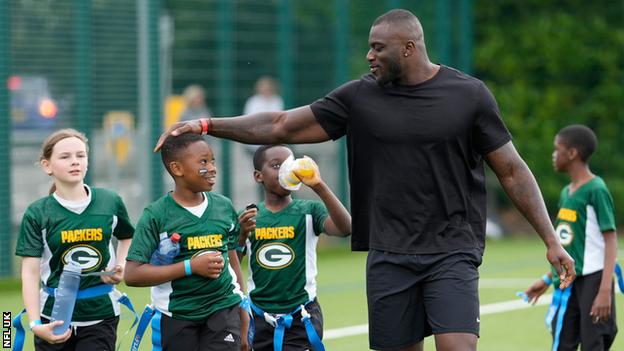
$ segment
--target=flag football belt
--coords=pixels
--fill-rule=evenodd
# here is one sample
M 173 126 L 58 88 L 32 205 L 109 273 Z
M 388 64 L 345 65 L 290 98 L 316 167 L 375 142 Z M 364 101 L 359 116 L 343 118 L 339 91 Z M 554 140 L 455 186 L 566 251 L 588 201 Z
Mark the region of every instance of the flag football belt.
M 563 324 L 563 320 L 567 307 L 570 295 L 572 290 L 573 284 L 570 284 L 566 289 L 562 290 L 556 287 L 555 288 L 550 306 L 546 316 L 545 322 L 550 331 L 555 315 L 557 316 L 557 321 L 555 329 L 553 336 L 553 343 L 552 350 L 554 351 L 558 350 L 561 332 Z
M 160 328 L 161 312 L 156 309 L 151 305 L 146 305 L 144 310 L 140 318 L 130 349 L 132 351 L 138 351 L 141 342 L 144 334 L 153 317 L 152 326 L 152 339 L 154 346 L 153 350 L 161 350 L 161 337 Z
M 548 328 L 551 329 L 552 323 L 556 314 L 557 318 L 557 322 L 553 336 L 553 345 L 552 350 L 556 351 L 558 348 L 560 340 L 560 335 L 563 324 L 563 319 L 566 311 L 569 298 L 573 287 L 572 283 L 568 288 L 562 290 L 555 287 L 555 289 L 549 309 L 546 316 L 545 322 Z M 621 266 L 616 262 L 614 271 L 615 273 L 617 283 L 621 293 L 624 293 L 624 279 Z
M 106 295 L 114 291 L 114 286 L 107 284 L 100 284 L 83 290 L 79 290 L 76 299 L 78 300 L 91 298 Z M 25 330 L 21 322 L 21 316 L 26 311 L 25 307 L 13 320 L 13 324 L 16 330 L 13 351 L 22 351 L 25 339 Z M 118 351 L 122 341 L 129 332 L 138 322 L 138 316 L 133 306 L 131 301 L 127 295 L 124 292 L 117 300 L 117 302 L 127 307 L 134 315 L 134 320 L 131 326 L 120 339 L 117 348 Z M 42 289 L 48 294 L 55 297 L 56 288 L 52 288 L 45 286 Z
M 247 310 L 250 315 L 250 320 L 254 319 L 252 311 L 258 315 L 263 317 L 268 324 L 275 328 L 273 344 L 274 344 L 274 351 L 282 351 L 282 347 L 285 331 L 287 329 L 291 328 L 293 321 L 293 315 L 300 311 L 302 316 L 301 320 L 304 325 L 308 339 L 314 351 L 325 351 L 324 346 L 311 321 L 311 316 L 304 307 L 315 300 L 311 300 L 301 305 L 293 311 L 287 314 L 273 315 L 262 310 L 252 303 L 251 299 L 247 298 L 251 310 Z M 252 330 L 252 326 L 250 322 L 250 331 Z
M 624 294 L 624 279 L 622 270 L 621 266 L 617 263 L 616 262 L 614 271 L 615 271 L 616 278 L 620 291 L 620 292 Z

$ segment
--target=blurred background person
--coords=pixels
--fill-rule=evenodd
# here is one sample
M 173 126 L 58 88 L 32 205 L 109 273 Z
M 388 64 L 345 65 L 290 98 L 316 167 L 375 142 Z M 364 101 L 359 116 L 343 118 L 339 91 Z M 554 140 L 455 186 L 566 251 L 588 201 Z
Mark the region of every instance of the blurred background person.
M 284 109 L 283 99 L 279 93 L 279 85 L 276 80 L 269 76 L 262 76 L 256 80 L 254 89 L 255 93 L 246 100 L 243 113 L 246 114 L 250 114 L 262 112 L 267 112 L 280 111 Z M 250 158 L 253 159 L 253 155 L 259 147 L 259 145 L 247 144 L 246 143 L 244 147 Z M 262 200 L 263 194 L 262 188 L 257 188 L 257 198 Z
M 261 112 L 265 112 L 280 111 L 284 109 L 284 105 L 282 97 L 279 94 L 279 87 L 277 82 L 272 78 L 268 76 L 262 76 L 255 82 L 255 94 L 247 99 L 244 108 L 244 114 L 251 114 Z
M 284 108 L 283 98 L 279 95 L 279 85 L 276 80 L 269 76 L 261 76 L 256 82 L 254 87 L 255 93 L 246 100 L 243 113 L 246 114 L 251 114 L 263 112 L 267 112 L 282 111 Z M 245 145 L 245 149 L 249 152 L 252 158 L 259 145 Z
M 194 119 L 202 117 L 208 117 L 212 116 L 212 115 L 206 104 L 205 99 L 205 90 L 200 85 L 194 84 L 185 88 L 183 94 L 186 106 L 180 117 L 181 121 Z

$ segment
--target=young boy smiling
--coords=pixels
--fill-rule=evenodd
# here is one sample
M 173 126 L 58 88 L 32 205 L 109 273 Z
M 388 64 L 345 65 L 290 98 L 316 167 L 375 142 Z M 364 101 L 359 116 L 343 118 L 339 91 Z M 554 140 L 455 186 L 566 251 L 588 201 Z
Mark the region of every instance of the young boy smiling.
M 157 312 L 152 324 L 153 334 L 161 333 L 160 337 L 153 338 L 154 348 L 189 351 L 202 350 L 239 350 L 240 344 L 241 313 L 238 306 L 242 295 L 237 281 L 240 277 L 240 268 L 235 249 L 238 234 L 237 215 L 229 198 L 210 192 L 215 184 L 216 170 L 213 152 L 205 140 L 196 134 L 166 139 L 161 151 L 162 161 L 175 182 L 175 189 L 148 206 L 137 224 L 136 240 L 130 248 L 125 278 L 128 285 L 137 286 L 152 286 L 151 293 L 152 303 Z M 156 266 L 149 263 L 152 254 L 158 247 L 161 238 L 170 237 L 174 232 L 180 235 L 180 252 L 171 265 Z

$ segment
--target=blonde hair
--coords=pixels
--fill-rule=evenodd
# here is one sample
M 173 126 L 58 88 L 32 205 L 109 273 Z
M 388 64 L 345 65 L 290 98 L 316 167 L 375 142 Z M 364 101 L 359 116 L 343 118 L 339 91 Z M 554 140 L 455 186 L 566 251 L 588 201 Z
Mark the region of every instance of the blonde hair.
M 74 129 L 68 128 L 59 130 L 53 133 L 43 142 L 39 159 L 39 162 L 46 160 L 50 160 L 55 146 L 59 141 L 69 138 L 75 137 L 82 141 L 85 145 L 87 153 L 89 151 L 88 140 L 84 133 L 82 133 Z M 50 194 L 54 193 L 56 189 L 56 185 L 53 183 L 48 193 Z

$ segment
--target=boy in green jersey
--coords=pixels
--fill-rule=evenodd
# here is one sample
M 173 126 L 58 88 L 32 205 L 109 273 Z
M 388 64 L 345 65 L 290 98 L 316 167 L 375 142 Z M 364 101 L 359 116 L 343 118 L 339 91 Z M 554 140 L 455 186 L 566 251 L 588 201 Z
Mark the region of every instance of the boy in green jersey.
M 73 129 L 62 129 L 53 133 L 44 141 L 40 158 L 40 166 L 54 181 L 48 196 L 41 198 L 30 205 L 24 214 L 15 253 L 22 258 L 22 295 L 34 337 L 35 350 L 114 350 L 120 311 L 119 299 L 121 295 L 113 286 L 122 280 L 126 256 L 134 230 L 121 197 L 111 190 L 91 187 L 84 183 L 88 165 L 88 144 L 85 135 Z M 83 276 L 80 280 L 80 286 L 71 321 L 71 328 L 61 335 L 55 335 L 52 331 L 55 326 L 63 324 L 63 320 L 50 322 L 56 292 L 63 267 L 71 261 L 81 266 Z M 114 236 L 118 242 L 116 252 L 111 243 Z M 102 271 L 108 271 L 113 275 L 101 275 Z
M 206 350 L 240 350 L 241 312 L 239 305 L 242 295 L 239 288 L 240 268 L 235 249 L 238 231 L 237 214 L 230 200 L 224 196 L 210 192 L 215 184 L 216 170 L 213 152 L 202 136 L 189 134 L 179 138 L 168 138 L 161 151 L 162 161 L 175 182 L 175 189 L 146 207 L 137 225 L 134 241 L 129 251 L 125 277 L 127 284 L 133 286 L 151 286 L 152 304 L 157 311 L 152 322 L 154 349 L 191 351 Z M 164 236 L 171 237 L 175 232 L 181 236 L 179 254 L 170 265 L 150 265 L 150 258 Z
M 294 174 L 320 197 L 321 201 L 292 199 L 290 191 L 281 187 L 278 178 L 280 166 L 293 152 L 284 145 L 269 145 L 258 148 L 254 155 L 254 179 L 264 187 L 264 201 L 258 204 L 256 208 L 248 208 L 239 215 L 240 233 L 238 240 L 239 252 L 249 254 L 249 273 L 248 285 L 254 324 L 253 350 L 260 351 L 278 349 L 278 344 L 282 342 L 283 350 L 310 350 L 314 343 L 310 338 L 315 333 L 319 344 L 322 337 L 322 313 L 316 297 L 316 247 L 320 233 L 336 236 L 348 236 L 351 231 L 351 216 L 322 179 L 315 163 L 310 158 L 311 170 L 293 169 Z M 301 315 L 309 314 L 310 318 L 307 329 Z
M 553 271 L 545 274 L 543 278 L 531 285 L 525 293 L 529 301 L 533 303 L 546 291 L 554 279 L 555 292 L 547 320 L 552 329 L 553 337 L 553 350 L 576 350 L 580 343 L 582 350 L 608 350 L 613 342 L 617 332 L 615 308 L 613 275 L 617 251 L 617 241 L 613 201 L 610 193 L 604 181 L 591 172 L 588 161 L 597 147 L 597 138 L 591 129 L 582 125 L 570 125 L 560 130 L 554 140 L 553 164 L 556 171 L 568 173 L 572 182 L 564 187 L 560 195 L 559 208 L 555 223 L 556 231 L 563 246 L 574 259 L 577 278 L 572 286 L 562 291 L 557 288 L 559 284 L 557 276 Z

